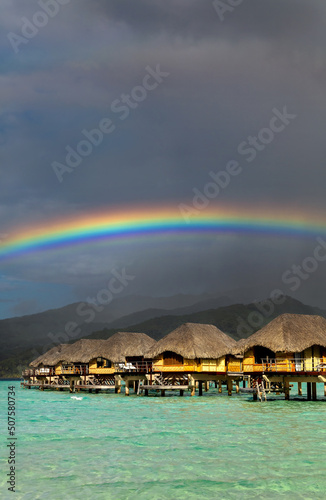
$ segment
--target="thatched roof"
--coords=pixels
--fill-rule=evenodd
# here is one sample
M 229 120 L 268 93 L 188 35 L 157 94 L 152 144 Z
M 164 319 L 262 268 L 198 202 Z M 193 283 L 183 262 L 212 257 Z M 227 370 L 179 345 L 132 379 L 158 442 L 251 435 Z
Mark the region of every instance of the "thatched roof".
M 41 365 L 48 366 L 55 366 L 61 359 L 63 355 L 64 357 L 64 352 L 71 346 L 68 344 L 60 344 L 50 349 L 50 350 L 43 354 L 38 357 L 30 363 L 30 366 L 35 368 Z
M 80 339 L 75 342 L 69 346 L 69 348 L 64 351 L 60 361 L 68 363 L 88 363 L 92 359 L 98 357 L 105 357 L 106 351 L 106 340 L 100 339 Z
M 118 332 L 106 340 L 107 358 L 114 362 L 124 362 L 127 357 L 143 357 L 147 352 L 151 348 L 156 344 L 155 340 L 144 333 L 130 332 Z
M 36 367 L 42 364 L 49 366 L 55 366 L 58 362 L 71 363 L 87 363 L 92 359 L 99 357 L 108 359 L 112 362 L 125 362 L 125 358 L 134 356 L 141 357 L 156 341 L 144 333 L 124 332 L 118 332 L 107 340 L 99 339 L 80 339 L 72 344 L 62 344 L 51 349 L 48 352 L 34 360 L 30 365 Z
M 187 359 L 203 358 L 210 359 L 216 359 L 231 352 L 236 343 L 233 339 L 225 334 L 216 327 L 212 325 L 192 323 L 185 323 L 160 340 L 147 352 L 146 357 L 154 358 L 166 351 L 171 351 Z
M 288 314 L 282 314 L 273 320 L 267 325 L 249 337 L 238 342 L 233 353 L 240 350 L 244 352 L 255 346 L 260 346 L 265 347 L 274 352 L 300 352 L 314 345 L 318 345 L 326 347 L 326 319 L 320 316 L 314 315 Z
M 236 343 L 233 349 L 232 350 L 231 354 L 235 355 L 233 356 L 238 356 L 242 357 L 243 356 L 245 343 L 246 343 L 248 339 L 246 337 L 245 339 L 241 339 L 238 341 Z

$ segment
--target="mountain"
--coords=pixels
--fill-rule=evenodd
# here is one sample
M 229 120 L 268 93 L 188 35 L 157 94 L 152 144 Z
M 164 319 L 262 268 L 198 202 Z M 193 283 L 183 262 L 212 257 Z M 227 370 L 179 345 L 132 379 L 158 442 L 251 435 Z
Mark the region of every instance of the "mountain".
M 83 317 L 78 314 L 78 309 L 79 303 L 69 305 L 59 309 L 48 310 L 42 313 L 19 317 L 1 320 L 0 323 L 0 360 L 16 353 L 17 349 L 25 349 L 32 348 L 36 345 L 45 345 L 53 343 L 61 343 L 69 340 L 69 336 L 66 332 L 66 325 L 74 323 L 80 330 L 80 336 L 86 336 L 93 332 L 95 328 L 103 328 L 103 323 L 99 322 L 91 323 L 86 323 Z
M 310 306 L 304 305 L 301 302 L 290 297 L 284 297 L 284 302 L 279 305 L 264 301 L 245 305 L 239 304 L 186 314 L 180 315 L 166 315 L 154 318 L 126 327 L 126 331 L 144 332 L 156 340 L 158 340 L 182 324 L 188 322 L 210 324 L 214 325 L 229 335 L 236 340 L 247 337 L 264 326 L 277 316 L 284 313 L 320 315 L 326 318 L 326 311 Z M 117 329 L 111 329 L 111 324 L 108 328 L 95 332 L 87 338 L 107 338 L 117 331 Z
M 184 315 L 206 310 L 211 308 L 215 308 L 230 305 L 234 302 L 228 297 L 219 297 L 217 298 L 209 298 L 184 307 L 172 309 L 147 309 L 130 314 L 116 320 L 110 323 L 110 328 L 125 328 L 131 325 L 137 324 L 153 318 L 168 316 L 172 314 L 175 316 Z
M 93 331 L 100 330 L 110 325 L 110 328 L 122 328 L 159 316 L 171 313 L 175 315 L 206 309 L 208 304 L 212 303 L 217 307 L 226 303 L 231 303 L 229 298 L 214 299 L 208 295 L 199 296 L 182 294 L 171 297 L 154 298 L 143 296 L 135 296 L 118 297 L 107 305 L 94 305 L 90 303 L 79 302 L 62 307 L 31 315 L 0 320 L 0 360 L 16 354 L 18 349 L 35 349 L 35 345 L 42 346 L 42 350 L 49 348 L 54 344 L 63 343 L 90 335 Z M 153 308 L 159 304 L 162 308 Z M 197 301 L 204 298 L 205 300 Z

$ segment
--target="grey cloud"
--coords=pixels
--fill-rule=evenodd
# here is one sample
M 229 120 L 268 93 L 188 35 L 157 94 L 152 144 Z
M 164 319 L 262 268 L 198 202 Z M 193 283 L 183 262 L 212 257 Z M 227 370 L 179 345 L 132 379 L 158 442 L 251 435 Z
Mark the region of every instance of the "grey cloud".
M 90 13 L 101 16 L 106 15 L 109 20 L 125 24 L 140 37 L 148 38 L 156 37 L 161 33 L 168 33 L 176 37 L 180 36 L 188 37 L 188 40 L 208 37 L 217 38 L 229 37 L 238 40 L 244 37 L 252 38 L 297 38 L 298 34 L 315 33 L 322 27 L 321 19 L 325 14 L 325 6 L 322 1 L 290 0 L 286 1 L 280 0 L 246 0 L 232 12 L 225 14 L 225 22 L 221 22 L 214 8 L 212 0 L 180 0 L 176 1 L 156 0 L 141 0 L 136 3 L 132 0 L 122 2 L 118 0 L 107 2 L 100 0 L 94 0 L 91 7 L 84 3 L 84 8 L 88 9 Z

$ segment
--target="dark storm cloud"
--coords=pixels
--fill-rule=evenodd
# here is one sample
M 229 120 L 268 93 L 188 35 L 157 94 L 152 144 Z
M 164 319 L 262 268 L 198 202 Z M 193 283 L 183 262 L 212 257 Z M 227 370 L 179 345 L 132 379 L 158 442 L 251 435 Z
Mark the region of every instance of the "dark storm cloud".
M 288 207 L 292 210 L 324 212 L 326 208 L 324 192 L 324 152 L 326 63 L 325 2 L 314 0 L 245 0 L 221 21 L 211 1 L 72 0 L 15 55 L 5 35 L 0 41 L 2 98 L 0 121 L 1 174 L 0 195 L 1 233 L 9 233 L 18 226 L 30 227 L 40 222 L 67 218 L 93 210 L 114 210 L 115 206 L 132 207 L 140 203 L 165 204 L 177 208 L 181 202 L 192 206 L 194 189 L 203 191 L 211 172 L 222 171 L 229 160 L 237 160 L 243 170 L 209 205 L 209 209 L 226 204 L 240 208 L 246 205 L 271 208 Z M 69 287 L 79 300 L 103 287 L 103 279 L 115 265 L 132 267 L 137 278 L 130 287 L 131 292 L 162 294 L 193 291 L 201 292 L 243 287 L 252 282 L 267 284 L 280 280 L 283 270 L 308 256 L 311 249 L 306 241 L 266 238 L 220 237 L 203 239 L 196 237 L 177 242 L 172 238 L 159 243 L 101 248 L 42 254 L 8 263 L 7 274 L 35 282 L 54 283 Z M 74 148 L 83 137 L 82 130 L 96 128 L 103 117 L 112 118 L 117 128 L 60 184 L 51 167 L 53 161 L 64 162 L 67 146 Z M 155 68 L 157 64 L 170 75 L 123 121 L 111 109 L 111 103 L 141 83 L 148 64 Z M 296 118 L 249 162 L 238 151 L 239 145 L 268 125 L 275 107 L 281 111 L 285 105 Z M 4 1 L 2 16 L 3 32 L 19 32 L 23 15 L 30 20 L 39 8 L 38 2 Z M 300 288 L 303 297 L 322 296 L 324 272 L 321 266 L 317 273 Z

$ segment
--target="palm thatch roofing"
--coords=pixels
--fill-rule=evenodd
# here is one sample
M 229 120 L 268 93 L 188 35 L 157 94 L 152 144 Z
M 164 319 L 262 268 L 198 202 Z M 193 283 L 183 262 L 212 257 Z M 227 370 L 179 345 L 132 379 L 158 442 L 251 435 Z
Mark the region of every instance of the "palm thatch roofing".
M 30 366 L 36 368 L 42 365 L 47 366 L 55 366 L 61 359 L 64 356 L 64 352 L 71 346 L 68 344 L 62 344 L 55 346 L 45 353 L 39 356 L 34 360 L 30 363 Z
M 106 352 L 105 343 L 108 341 L 101 339 L 80 339 L 69 346 L 69 348 L 64 350 L 63 355 L 60 360 L 61 362 L 66 363 L 88 363 L 92 359 L 98 357 L 105 357 Z
M 107 340 L 107 350 L 110 355 L 109 359 L 114 362 L 124 362 L 127 357 L 141 357 L 145 356 L 148 350 L 156 344 L 156 341 L 154 339 L 143 333 L 133 332 L 117 332 Z
M 145 357 L 154 358 L 167 351 L 173 352 L 187 359 L 194 359 L 198 358 L 211 359 L 217 359 L 222 356 L 231 352 L 237 342 L 213 325 L 190 323 L 185 323 L 154 344 L 152 348 L 147 353 Z
M 232 350 L 231 354 L 235 356 L 236 357 L 243 357 L 244 350 L 245 344 L 246 343 L 248 339 L 247 338 L 243 338 L 236 342 L 236 344 Z
M 143 333 L 125 332 L 118 332 L 107 340 L 99 339 L 80 339 L 72 344 L 62 344 L 51 349 L 49 351 L 32 362 L 30 366 L 36 367 L 42 364 L 46 366 L 53 366 L 60 362 L 67 363 L 87 363 L 91 360 L 99 357 L 108 359 L 112 362 L 125 362 L 127 357 L 142 357 L 147 350 L 155 343 L 155 340 Z
M 326 319 L 320 316 L 314 315 L 288 314 L 282 314 L 258 331 L 246 339 L 242 339 L 238 342 L 233 351 L 234 354 L 241 352 L 243 353 L 255 346 L 261 346 L 269 349 L 274 352 L 279 352 L 290 353 L 301 352 L 314 345 L 318 345 L 326 347 Z

